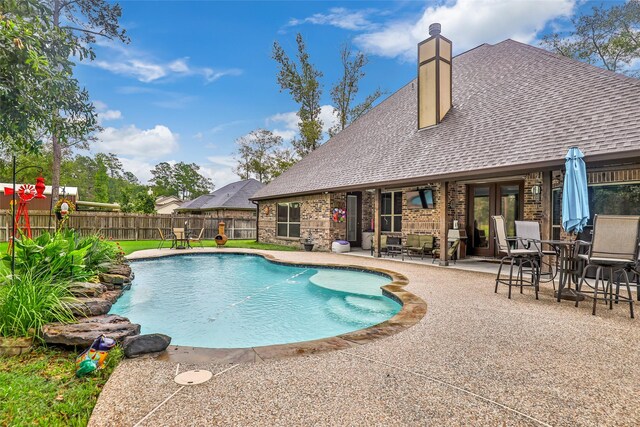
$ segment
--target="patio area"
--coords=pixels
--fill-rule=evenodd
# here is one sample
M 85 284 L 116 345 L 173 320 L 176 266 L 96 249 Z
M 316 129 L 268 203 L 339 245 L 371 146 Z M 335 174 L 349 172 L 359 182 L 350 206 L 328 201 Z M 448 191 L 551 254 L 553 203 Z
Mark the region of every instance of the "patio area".
M 640 354 L 637 350 L 640 339 L 639 321 L 630 319 L 625 305 L 610 310 L 601 305 L 593 317 L 589 301 L 576 309 L 570 301 L 555 302 L 550 284 L 544 285 L 538 302 L 530 289 L 507 300 L 505 287 L 493 294 L 495 273 L 463 270 L 471 260 L 446 268 L 426 262 L 379 259 L 354 253 L 348 255 L 296 252 L 268 252 L 280 260 L 291 261 L 346 264 L 384 268 L 408 276 L 407 290 L 426 300 L 428 311 L 420 323 L 398 334 L 366 344 L 357 344 L 342 350 L 285 359 L 235 365 L 212 364 L 204 360 L 194 364 L 174 363 L 151 358 L 125 360 L 115 371 L 101 395 L 89 426 L 133 425 L 571 425 L 639 425 L 640 417 L 636 404 L 640 399 Z M 181 388 L 173 380 L 177 373 L 200 368 L 220 375 L 203 384 Z M 219 249 L 193 249 L 195 253 Z

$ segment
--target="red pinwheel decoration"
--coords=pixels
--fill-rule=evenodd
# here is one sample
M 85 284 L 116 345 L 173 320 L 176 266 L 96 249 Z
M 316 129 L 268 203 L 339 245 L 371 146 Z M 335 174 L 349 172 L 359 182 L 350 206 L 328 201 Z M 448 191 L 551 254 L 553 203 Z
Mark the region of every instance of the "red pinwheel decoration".
M 27 205 L 28 202 L 35 198 L 40 199 L 46 198 L 43 193 L 45 189 L 44 178 L 41 176 L 36 179 L 36 185 L 28 184 L 22 184 L 16 192 L 19 198 L 18 207 L 15 213 L 15 226 L 13 232 L 13 238 L 16 236 L 18 228 L 23 230 L 21 231 L 31 239 L 32 236 Z M 4 190 L 4 195 L 13 195 L 13 188 L 5 187 Z M 13 239 L 12 240 L 9 245 L 13 244 Z M 20 222 L 24 218 L 23 224 Z
M 25 184 L 21 185 L 17 192 L 19 197 L 20 197 L 21 201 L 27 202 L 33 199 L 35 196 L 36 191 L 34 186 L 30 184 Z

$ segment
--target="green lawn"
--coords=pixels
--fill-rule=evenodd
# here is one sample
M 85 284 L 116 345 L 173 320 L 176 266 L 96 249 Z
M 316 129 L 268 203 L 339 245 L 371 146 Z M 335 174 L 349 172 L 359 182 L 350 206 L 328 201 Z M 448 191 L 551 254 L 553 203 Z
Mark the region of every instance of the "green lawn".
M 95 372 L 84 378 L 75 378 L 75 358 L 78 353 L 43 348 L 39 348 L 28 354 L 14 357 L 0 358 L 0 426 L 22 426 L 29 425 L 52 426 L 85 426 L 97 401 L 98 396 L 111 373 L 122 357 L 122 351 L 117 347 L 109 353 L 104 370 Z
M 244 248 L 270 250 L 293 251 L 297 249 L 288 246 L 269 244 L 257 242 L 253 240 L 229 240 L 224 247 L 229 248 Z M 157 248 L 160 241 L 158 240 L 144 240 L 140 241 L 118 241 L 126 255 L 139 250 L 148 249 L 153 249 Z M 215 240 L 207 240 L 203 241 L 204 247 L 215 247 L 216 245 Z M 171 241 L 167 241 L 164 244 L 165 249 L 171 247 Z M 198 248 L 199 244 L 194 243 L 193 247 Z
M 287 246 L 262 243 L 251 240 L 229 240 L 224 247 L 229 248 L 244 248 L 270 250 L 289 251 L 294 251 L 298 249 Z M 138 250 L 151 249 L 157 248 L 160 241 L 158 240 L 142 240 L 140 241 L 119 241 L 121 247 L 127 255 Z M 215 241 L 212 240 L 203 241 L 204 247 L 216 247 Z M 7 242 L 0 242 L 0 253 L 7 253 Z M 164 243 L 164 248 L 169 248 L 171 244 L 170 240 Z M 199 247 L 199 244 L 194 244 L 194 247 Z

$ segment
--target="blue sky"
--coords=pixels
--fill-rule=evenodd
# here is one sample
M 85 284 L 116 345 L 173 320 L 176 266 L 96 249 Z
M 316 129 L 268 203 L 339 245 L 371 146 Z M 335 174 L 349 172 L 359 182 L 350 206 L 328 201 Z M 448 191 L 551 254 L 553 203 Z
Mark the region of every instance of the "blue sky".
M 197 162 L 218 188 L 237 179 L 232 170 L 236 139 L 259 127 L 270 129 L 289 141 L 296 133 L 296 106 L 286 92 L 280 93 L 276 80 L 277 67 L 271 56 L 273 41 L 279 41 L 291 56 L 295 53 L 295 34 L 303 33 L 313 63 L 324 73 L 323 116 L 327 129 L 332 119 L 329 91 L 339 76 L 339 48 L 347 41 L 371 58 L 359 94 L 364 97 L 378 87 L 391 94 L 415 77 L 415 44 L 428 36 L 428 24 L 441 21 L 444 35 L 453 41 L 456 54 L 485 42 L 492 43 L 511 38 L 536 45 L 540 36 L 554 28 L 565 28 L 571 14 L 590 5 L 572 0 L 453 0 L 439 2 L 397 1 L 313 1 L 120 1 L 123 11 L 122 23 L 131 38 L 129 46 L 102 40 L 96 48 L 97 60 L 77 65 L 76 73 L 81 83 L 87 87 L 96 105 L 104 131 L 100 133 L 91 151 L 115 152 L 121 159 L 126 169 L 135 173 L 143 183 L 150 178 L 150 168 L 162 161 Z

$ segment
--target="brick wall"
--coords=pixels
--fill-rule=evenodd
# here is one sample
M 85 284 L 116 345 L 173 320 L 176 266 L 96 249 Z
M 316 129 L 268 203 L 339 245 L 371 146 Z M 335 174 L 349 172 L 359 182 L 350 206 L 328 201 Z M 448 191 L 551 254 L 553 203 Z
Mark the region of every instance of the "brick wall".
M 321 194 L 280 199 L 260 202 L 259 229 L 259 238 L 261 242 L 278 244 L 301 248 L 301 239 L 297 238 L 288 238 L 278 237 L 276 228 L 277 212 L 277 203 L 299 202 L 301 211 L 301 238 L 307 237 L 310 231 L 315 245 L 314 250 L 329 251 L 331 243 L 335 240 L 344 239 L 346 234 L 346 222 L 334 223 L 331 219 L 332 208 L 345 208 L 346 202 L 346 193 L 340 193 L 335 194 Z

